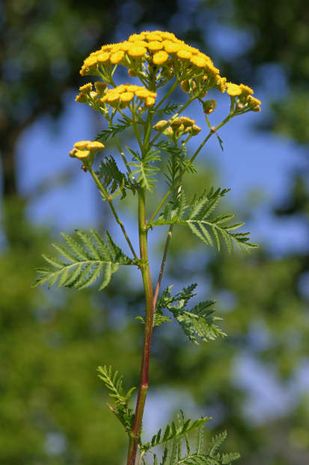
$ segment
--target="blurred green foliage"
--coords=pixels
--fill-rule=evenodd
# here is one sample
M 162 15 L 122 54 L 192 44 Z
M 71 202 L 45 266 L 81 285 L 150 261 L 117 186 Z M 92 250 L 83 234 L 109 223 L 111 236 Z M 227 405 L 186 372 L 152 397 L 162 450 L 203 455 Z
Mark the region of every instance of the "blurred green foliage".
M 129 296 L 130 312 L 135 315 L 142 304 L 139 293 L 123 277 L 103 296 L 98 297 L 89 292 L 47 292 L 31 288 L 35 268 L 41 263 L 39 255 L 49 241 L 48 235 L 27 222 L 24 212 L 27 200 L 20 198 L 17 183 L 18 167 L 16 159 L 17 142 L 24 130 L 45 114 L 60 115 L 66 90 L 78 85 L 78 69 L 83 57 L 101 41 L 110 41 L 117 22 L 124 27 L 124 20 L 119 13 L 125 2 L 11 0 L 0 3 L 0 63 L 1 75 L 0 146 L 3 201 L 2 246 L 0 258 L 0 463 L 7 465 L 73 465 L 120 464 L 124 455 L 125 439 L 112 415 L 106 411 L 104 394 L 96 375 L 96 366 L 108 362 L 122 372 L 131 386 L 136 380 L 139 363 L 138 354 L 141 332 L 139 326 L 125 310 L 126 304 L 117 293 L 121 287 L 123 296 Z M 185 258 L 194 253 L 196 270 L 192 279 L 208 283 L 206 298 L 216 297 L 224 318 L 224 328 L 230 337 L 204 348 L 188 347 L 176 327 L 155 335 L 152 377 L 154 388 L 172 387 L 177 391 L 189 390 L 203 413 L 214 412 L 215 428 L 229 430 L 230 448 L 240 450 L 242 455 L 240 464 L 307 465 L 309 456 L 308 428 L 309 424 L 308 395 L 295 388 L 299 367 L 305 364 L 308 351 L 308 250 L 288 252 L 283 257 L 273 258 L 271 252 L 263 250 L 248 257 L 210 255 L 204 263 L 191 238 L 177 234 L 175 238 L 169 274 L 180 282 L 193 272 L 178 253 L 180 243 L 186 250 Z M 245 29 L 252 38 L 251 45 L 244 51 L 234 72 L 240 81 L 247 81 L 247 76 L 260 76 L 261 82 L 267 85 L 269 65 L 280 67 L 286 83 L 286 94 L 274 97 L 273 110 L 265 125 L 304 145 L 308 143 L 309 94 L 308 81 L 309 32 L 308 25 L 309 5 L 304 1 L 257 2 L 238 0 L 223 2 L 218 0 L 194 2 L 147 2 L 140 0 L 129 4 L 128 11 L 134 11 L 132 25 L 156 23 L 199 42 L 206 51 L 211 38 L 204 31 L 214 18 L 222 24 Z M 251 402 L 251 393 L 238 382 L 235 372 L 238 362 L 246 355 L 272 374 L 281 387 L 293 393 L 286 413 L 254 422 L 245 407 Z M 274 213 L 280 218 L 300 220 L 308 227 L 309 196 L 307 179 L 308 165 L 304 159 L 304 168 L 291 176 L 290 186 L 281 205 L 274 206 Z M 231 64 L 221 56 L 217 58 L 229 69 Z M 202 25 L 199 18 L 206 18 Z

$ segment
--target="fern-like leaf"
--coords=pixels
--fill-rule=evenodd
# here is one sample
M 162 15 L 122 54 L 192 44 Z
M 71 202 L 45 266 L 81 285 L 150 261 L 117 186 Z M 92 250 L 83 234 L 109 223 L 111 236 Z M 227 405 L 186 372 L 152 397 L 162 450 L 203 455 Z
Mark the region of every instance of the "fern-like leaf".
M 105 142 L 112 137 L 113 137 L 124 131 L 125 129 L 130 128 L 132 124 L 130 119 L 128 118 L 129 119 L 123 118 L 125 119 L 119 119 L 117 123 L 111 124 L 107 128 L 103 130 L 96 136 L 96 140 L 103 142 Z
M 133 160 L 129 164 L 133 169 L 131 176 L 134 180 L 147 190 L 152 190 L 155 182 L 155 176 L 159 170 L 159 168 L 156 164 L 160 159 L 159 150 L 155 150 L 151 149 L 142 156 L 137 152 L 130 148 L 128 150 L 132 156 Z
M 214 212 L 220 202 L 221 198 L 225 196 L 229 189 L 220 189 L 211 189 L 202 193 L 202 195 L 194 197 L 192 201 L 188 203 L 181 198 L 183 195 L 182 191 L 179 199 L 173 201 L 173 205 L 168 205 L 158 219 L 150 225 L 166 225 L 173 224 L 186 225 L 200 239 L 207 245 L 214 246 L 219 250 L 221 249 L 224 243 L 229 253 L 236 243 L 240 248 L 247 250 L 257 246 L 249 241 L 248 233 L 238 232 L 233 232 L 244 224 L 242 223 L 234 223 L 230 221 L 234 218 L 232 214 L 215 216 Z
M 196 429 L 190 430 L 189 439 L 187 434 L 173 437 L 173 439 L 165 444 L 160 465 L 230 465 L 239 458 L 239 453 L 227 453 L 221 450 L 223 443 L 226 437 L 226 433 L 222 433 L 217 435 L 212 438 L 209 438 L 204 426 L 200 425 L 197 430 L 199 440 L 194 448 L 192 444 L 192 431 L 196 433 Z M 150 448 L 145 453 L 149 452 L 153 454 L 153 465 L 157 465 L 158 463 L 157 458 Z M 143 457 L 142 464 L 146 465 L 150 463 Z
M 179 104 L 168 103 L 168 104 L 158 110 L 157 111 L 157 115 L 161 117 L 161 116 L 166 115 L 172 115 L 176 113 L 179 110 L 180 106 Z
M 149 442 L 143 444 L 141 448 L 144 452 L 146 452 L 151 449 L 160 445 L 166 444 L 168 442 L 175 439 L 184 438 L 186 434 L 193 430 L 198 429 L 202 425 L 209 421 L 210 417 L 202 417 L 195 420 L 184 420 L 180 422 L 174 422 L 174 421 L 167 425 L 163 432 L 161 428 L 152 438 Z
M 103 381 L 106 387 L 109 391 L 109 395 L 113 400 L 113 405 L 109 405 L 110 410 L 115 414 L 122 424 L 127 432 L 130 432 L 132 425 L 134 415 L 133 411 L 129 406 L 129 402 L 132 396 L 135 389 L 134 387 L 125 392 L 123 386 L 123 378 L 118 371 L 113 371 L 111 366 L 104 365 L 98 368 L 98 374 L 99 378 Z
M 97 174 L 101 180 L 103 184 L 110 194 L 112 194 L 118 190 L 121 192 L 121 197 L 122 199 L 126 197 L 126 190 L 129 189 L 135 193 L 135 186 L 128 177 L 128 176 L 121 171 L 118 166 L 115 160 L 112 156 L 107 156 L 104 160 L 100 165 Z
M 212 308 L 215 302 L 211 301 L 204 301 L 197 304 L 190 311 L 187 307 L 188 302 L 194 295 L 196 284 L 192 284 L 173 296 L 171 293 L 172 286 L 170 286 L 163 292 L 161 297 L 158 302 L 158 311 L 162 313 L 164 308 L 171 312 L 183 330 L 186 335 L 193 343 L 197 344 L 214 340 L 220 336 L 225 336 L 225 334 L 216 323 L 222 319 L 214 315 L 214 309 Z
M 64 241 L 62 244 L 53 244 L 54 249 L 59 253 L 55 257 L 43 256 L 49 267 L 38 271 L 38 277 L 35 286 L 46 284 L 50 286 L 55 285 L 59 287 L 72 287 L 78 289 L 89 287 L 97 281 L 100 281 L 99 290 L 101 290 L 109 284 L 112 274 L 116 272 L 120 265 L 131 265 L 136 263 L 125 255 L 121 249 L 114 242 L 108 232 L 104 239 L 94 230 L 87 232 L 77 230 L 74 235 L 62 234 Z

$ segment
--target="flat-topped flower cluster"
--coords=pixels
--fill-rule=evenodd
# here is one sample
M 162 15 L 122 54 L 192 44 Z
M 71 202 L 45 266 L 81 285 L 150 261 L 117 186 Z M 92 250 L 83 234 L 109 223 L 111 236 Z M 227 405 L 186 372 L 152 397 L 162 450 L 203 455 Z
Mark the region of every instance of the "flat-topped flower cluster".
M 219 69 L 215 67 L 210 57 L 201 52 L 196 48 L 190 46 L 183 41 L 178 39 L 173 33 L 168 32 L 154 31 L 131 35 L 127 40 L 119 43 L 106 45 L 102 46 L 99 50 L 91 53 L 85 60 L 81 70 L 81 75 L 104 75 L 110 71 L 115 65 L 122 65 L 128 68 L 130 75 L 144 78 L 148 77 L 155 67 L 161 68 L 161 85 L 174 75 L 180 82 L 189 79 L 196 80 L 195 85 L 199 87 L 202 81 L 209 87 L 216 87 L 223 92 L 226 80 L 220 76 Z
M 158 31 L 146 32 L 138 34 L 133 34 L 125 41 L 113 44 L 104 45 L 98 50 L 90 54 L 85 60 L 81 69 L 81 75 L 98 75 L 110 85 L 116 66 L 121 65 L 128 68 L 129 75 L 139 77 L 146 86 L 153 85 L 151 91 L 165 84 L 169 80 L 175 77 L 183 90 L 198 97 L 204 97 L 211 88 L 216 88 L 222 93 L 226 92 L 232 97 L 249 97 L 248 102 L 252 107 L 252 111 L 258 111 L 260 107 L 260 101 L 252 96 L 253 90 L 247 86 L 227 82 L 226 78 L 220 75 L 219 69 L 215 67 L 210 57 L 176 37 L 173 33 Z M 150 79 L 155 75 L 156 79 Z
M 158 31 L 147 31 L 131 35 L 127 40 L 113 44 L 104 45 L 98 50 L 93 52 L 85 59 L 80 72 L 82 76 L 93 75 L 101 79 L 94 83 L 88 83 L 80 87 L 80 93 L 76 96 L 76 101 L 87 104 L 94 109 L 102 113 L 105 118 L 111 122 L 115 112 L 128 108 L 136 116 L 136 112 L 141 115 L 153 106 L 156 111 L 157 90 L 171 81 L 174 89 L 178 86 L 187 94 L 190 101 L 197 100 L 201 103 L 206 118 L 216 107 L 216 100 L 205 99 L 209 90 L 216 89 L 220 92 L 229 95 L 231 101 L 230 110 L 230 117 L 252 111 L 259 111 L 261 102 L 253 96 L 253 90 L 247 85 L 228 82 L 226 78 L 220 75 L 219 69 L 215 67 L 210 57 L 176 37 L 173 33 Z M 179 137 L 185 134 L 196 135 L 201 131 L 195 124 L 180 120 L 175 115 L 169 121 L 161 120 L 152 128 L 166 135 Z M 137 78 L 143 86 L 129 83 L 117 85 L 114 79 L 116 70 L 119 65 L 127 68 L 129 77 Z M 85 153 L 92 154 L 94 149 L 83 149 L 83 153 L 77 152 L 78 148 L 74 147 L 71 155 L 83 159 Z

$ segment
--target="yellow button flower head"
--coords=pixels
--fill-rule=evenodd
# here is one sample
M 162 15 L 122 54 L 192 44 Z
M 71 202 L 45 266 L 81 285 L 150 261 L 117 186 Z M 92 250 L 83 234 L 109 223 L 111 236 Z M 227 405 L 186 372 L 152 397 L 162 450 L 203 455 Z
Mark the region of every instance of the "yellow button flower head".
M 190 134 L 193 136 L 198 134 L 201 130 L 201 128 L 195 124 L 195 120 L 185 116 L 179 117 L 174 117 L 169 120 L 161 120 L 156 123 L 153 127 L 157 131 L 161 132 L 167 136 L 172 137 L 174 136 L 179 137 L 186 134 Z
M 233 83 L 228 82 L 226 85 L 226 91 L 232 98 L 236 98 L 237 104 L 236 110 L 237 108 L 238 113 L 242 113 L 242 112 L 251 110 L 252 111 L 260 111 L 261 107 L 261 101 L 252 96 L 253 94 L 253 89 L 246 85 L 242 84 L 238 85 Z
M 152 41 L 147 44 L 147 46 L 148 50 L 153 51 L 158 51 L 162 49 L 163 47 L 163 45 L 161 41 Z
M 239 85 L 229 82 L 227 84 L 227 90 L 226 90 L 229 96 L 234 97 L 241 95 L 242 91 L 241 87 Z
M 124 92 L 119 96 L 121 101 L 124 102 L 128 102 L 132 101 L 134 97 L 134 93 L 132 92 Z
M 82 92 L 86 93 L 91 91 L 93 87 L 92 83 L 87 83 L 83 85 L 79 88 L 80 92 Z
M 165 63 L 168 60 L 169 56 L 167 52 L 163 51 L 159 51 L 153 55 L 153 63 L 156 65 L 161 65 Z
M 93 155 L 104 148 L 104 144 L 98 141 L 81 140 L 75 143 L 73 148 L 70 152 L 70 156 L 82 160 L 84 160 Z
M 192 56 L 191 52 L 188 50 L 184 49 L 180 49 L 177 53 L 177 57 L 183 59 L 190 59 Z
M 110 59 L 111 63 L 114 64 L 119 64 L 122 60 L 124 56 L 124 51 L 120 50 L 116 51 L 116 52 L 111 54 Z
M 93 84 L 91 83 L 86 83 L 79 88 L 80 93 L 76 96 L 75 101 L 79 102 L 80 103 L 87 103 L 88 99 L 90 96 L 90 92 L 91 92 L 93 88 Z
M 127 84 L 123 84 L 111 89 L 107 90 L 104 95 L 101 99 L 101 102 L 111 105 L 113 107 L 118 107 L 123 108 L 128 106 L 132 101 L 136 101 L 137 105 L 143 104 L 147 107 L 153 106 L 155 102 L 156 97 L 156 93 L 148 90 L 144 87 L 136 85 Z
M 146 48 L 138 45 L 134 45 L 134 43 L 128 50 L 127 52 L 130 57 L 142 57 L 146 56 L 147 51 Z

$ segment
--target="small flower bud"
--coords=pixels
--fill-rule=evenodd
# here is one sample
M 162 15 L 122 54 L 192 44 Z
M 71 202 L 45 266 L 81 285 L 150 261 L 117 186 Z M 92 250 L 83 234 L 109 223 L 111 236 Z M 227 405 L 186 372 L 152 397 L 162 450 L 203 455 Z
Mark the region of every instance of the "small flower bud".
M 194 124 L 191 129 L 191 134 L 194 136 L 200 133 L 201 129 L 200 127 Z
M 75 97 L 75 101 L 79 103 L 86 103 L 88 99 L 86 94 L 85 93 L 81 93 L 79 94 Z
M 247 101 L 249 106 L 252 111 L 259 112 L 261 109 L 261 101 L 258 99 L 250 95 L 247 97 Z
M 98 81 L 94 83 L 95 87 L 95 88 L 97 92 L 98 93 L 103 93 L 107 87 L 107 84 L 104 82 Z
M 215 99 L 214 101 L 213 99 L 211 100 L 207 100 L 203 102 L 203 110 L 205 114 L 209 114 L 213 112 L 216 107 L 217 103 Z
M 174 132 L 172 128 L 171 127 L 167 127 L 169 128 L 166 128 L 163 132 L 164 135 L 171 137 L 174 135 Z
M 189 92 L 190 90 L 190 85 L 188 80 L 183 80 L 185 81 L 181 81 L 180 85 L 181 89 L 185 92 Z
M 91 83 L 87 83 L 83 85 L 79 88 L 80 92 L 85 93 L 90 92 L 92 90 L 93 86 L 93 84 Z
M 157 122 L 153 127 L 155 130 L 160 131 L 164 130 L 169 124 L 169 122 L 165 120 L 161 120 Z

